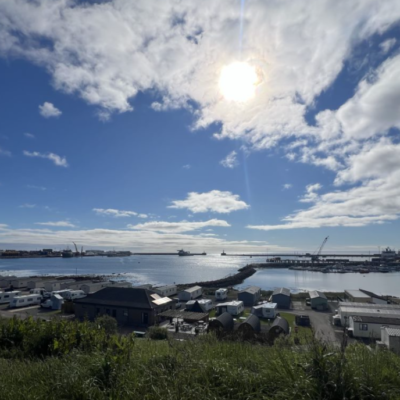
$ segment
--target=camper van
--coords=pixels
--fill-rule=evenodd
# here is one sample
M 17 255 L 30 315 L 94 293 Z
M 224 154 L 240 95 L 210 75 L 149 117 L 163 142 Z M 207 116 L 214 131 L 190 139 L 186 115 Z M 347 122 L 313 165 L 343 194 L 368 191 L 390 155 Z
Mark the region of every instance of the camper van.
M 66 290 L 61 293 L 57 293 L 59 294 L 66 300 L 71 300 L 71 301 L 82 298 L 86 297 L 88 295 L 82 290 Z
M 10 303 L 10 308 L 26 307 L 40 304 L 41 300 L 42 300 L 42 296 L 35 294 L 31 294 L 29 295 L 19 296 L 15 296 Z
M 227 299 L 228 290 L 223 288 L 221 288 L 215 291 L 215 297 L 216 301 L 219 301 Z
M 10 292 L 4 292 L 0 293 L 0 304 L 9 303 L 14 297 L 19 295 L 22 292 L 18 291 L 12 291 Z

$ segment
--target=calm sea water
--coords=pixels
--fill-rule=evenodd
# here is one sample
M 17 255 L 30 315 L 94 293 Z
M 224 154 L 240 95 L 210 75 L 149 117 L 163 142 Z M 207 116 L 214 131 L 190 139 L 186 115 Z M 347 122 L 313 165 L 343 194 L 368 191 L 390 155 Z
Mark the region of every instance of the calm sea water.
M 56 275 L 93 274 L 108 275 L 115 274 L 137 285 L 146 283 L 155 284 L 186 283 L 218 279 L 236 273 L 238 268 L 252 262 L 265 262 L 265 258 L 223 257 L 219 255 L 208 255 L 206 256 L 180 257 L 176 256 L 136 256 L 116 258 L 98 257 L 77 258 L 65 259 L 60 258 L 50 259 L 28 259 L 0 260 L 0 275 L 30 276 L 35 275 Z M 283 286 L 289 288 L 294 292 L 313 289 L 325 291 L 342 291 L 346 289 L 356 289 L 361 288 L 381 294 L 400 296 L 400 272 L 384 274 L 375 273 L 365 274 L 325 274 L 317 272 L 299 271 L 284 269 L 265 269 L 259 271 L 239 286 L 256 285 L 268 290 Z

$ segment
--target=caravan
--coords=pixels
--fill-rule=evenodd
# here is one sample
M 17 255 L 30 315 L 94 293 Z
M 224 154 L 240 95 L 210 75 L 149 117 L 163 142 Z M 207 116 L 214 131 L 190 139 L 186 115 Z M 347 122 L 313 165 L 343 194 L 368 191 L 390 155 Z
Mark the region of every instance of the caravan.
M 14 297 L 19 295 L 22 292 L 18 291 L 12 291 L 10 292 L 4 292 L 0 293 L 0 304 L 9 303 Z
M 71 300 L 71 301 L 82 298 L 86 297 L 88 295 L 82 290 L 67 290 L 63 291 L 60 291 L 56 294 L 59 294 L 61 296 L 66 300 Z M 57 293 L 54 292 L 52 293 L 55 294 Z
M 41 303 L 42 297 L 42 296 L 34 294 L 31 295 L 17 296 L 13 298 L 11 302 L 9 307 L 12 308 L 26 307 L 34 305 L 38 305 Z

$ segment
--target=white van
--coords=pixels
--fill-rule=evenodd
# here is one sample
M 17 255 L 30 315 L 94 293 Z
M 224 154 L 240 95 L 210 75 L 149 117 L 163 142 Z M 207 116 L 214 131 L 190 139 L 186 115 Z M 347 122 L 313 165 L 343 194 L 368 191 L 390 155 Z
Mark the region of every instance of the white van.
M 39 305 L 42 299 L 42 296 L 35 294 L 29 294 L 31 295 L 18 296 L 14 297 L 10 303 L 10 308 L 28 307 L 34 305 Z
M 20 295 L 21 292 L 19 291 L 11 291 L 9 292 L 4 292 L 0 293 L 0 304 L 8 303 L 16 296 Z

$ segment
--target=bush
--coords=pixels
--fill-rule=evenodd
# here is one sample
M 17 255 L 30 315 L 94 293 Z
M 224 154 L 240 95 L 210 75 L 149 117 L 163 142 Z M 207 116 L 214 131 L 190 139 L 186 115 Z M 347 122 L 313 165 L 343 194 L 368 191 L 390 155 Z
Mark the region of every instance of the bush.
M 148 337 L 153 340 L 164 340 L 168 339 L 168 333 L 167 329 L 160 327 L 152 326 L 154 327 L 150 327 L 148 331 Z
M 118 330 L 118 325 L 116 319 L 108 315 L 104 315 L 97 318 L 96 318 L 95 322 L 100 328 L 104 329 L 107 334 L 116 334 Z

